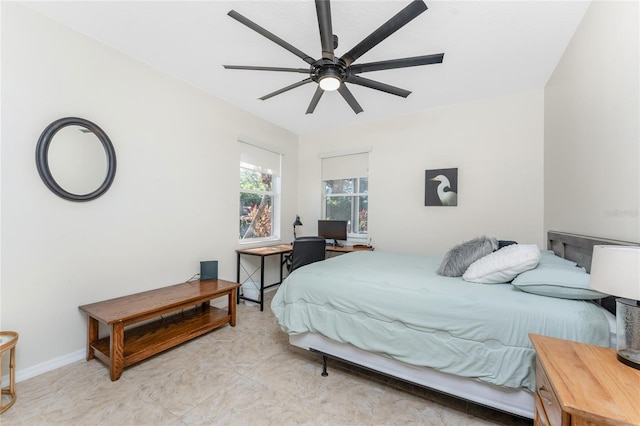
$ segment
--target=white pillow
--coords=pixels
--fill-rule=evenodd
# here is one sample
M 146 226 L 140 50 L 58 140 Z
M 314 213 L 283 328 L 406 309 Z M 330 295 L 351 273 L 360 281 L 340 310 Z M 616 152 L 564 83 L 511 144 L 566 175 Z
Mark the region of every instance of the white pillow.
M 470 282 L 495 284 L 496 283 L 506 283 L 511 281 L 519 274 L 525 271 L 535 268 L 540 260 L 541 256 L 539 248 L 534 244 L 514 244 L 505 247 L 479 259 L 470 265 L 463 275 L 463 279 Z

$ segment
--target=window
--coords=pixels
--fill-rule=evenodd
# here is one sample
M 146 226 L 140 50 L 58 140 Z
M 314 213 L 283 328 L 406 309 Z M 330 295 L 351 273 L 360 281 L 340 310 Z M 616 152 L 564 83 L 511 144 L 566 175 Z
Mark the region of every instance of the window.
M 278 224 L 280 192 L 280 176 L 281 154 L 260 147 L 255 145 L 243 142 L 242 145 L 240 165 L 240 201 L 239 238 L 240 242 L 279 238 L 279 228 Z
M 347 229 L 349 234 L 357 234 L 366 235 L 368 230 L 367 228 L 368 208 L 368 177 L 358 177 L 345 179 L 329 180 L 324 181 L 325 193 L 325 211 L 324 218 L 331 220 L 347 220 L 349 224 Z
M 349 239 L 366 239 L 368 232 L 368 152 L 351 154 L 322 157 L 323 201 L 323 208 L 322 217 L 331 220 L 347 220 Z

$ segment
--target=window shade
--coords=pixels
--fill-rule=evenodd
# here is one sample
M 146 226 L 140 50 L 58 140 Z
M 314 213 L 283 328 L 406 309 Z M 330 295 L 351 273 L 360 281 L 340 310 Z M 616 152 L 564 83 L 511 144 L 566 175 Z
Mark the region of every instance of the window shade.
M 368 174 L 368 153 L 360 153 L 354 154 L 337 156 L 322 158 L 322 181 L 367 176 Z
M 240 161 L 246 165 L 254 166 L 252 168 L 262 172 L 266 172 L 276 176 L 280 176 L 280 168 L 281 154 L 246 143 L 241 142 L 241 156 Z

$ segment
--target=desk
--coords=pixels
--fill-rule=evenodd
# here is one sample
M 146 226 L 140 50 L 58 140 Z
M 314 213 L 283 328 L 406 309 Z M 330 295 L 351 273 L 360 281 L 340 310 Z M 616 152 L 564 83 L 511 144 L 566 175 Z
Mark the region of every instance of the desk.
M 359 251 L 372 251 L 375 249 L 371 246 L 360 245 L 350 246 L 334 246 L 326 245 L 326 251 L 330 253 L 349 253 Z
M 240 294 L 242 292 L 237 292 L 237 303 L 239 303 L 240 299 L 247 300 L 260 304 L 260 310 L 264 311 L 264 289 L 279 285 L 283 280 L 283 273 L 284 255 L 292 251 L 292 244 L 282 244 L 278 245 L 257 247 L 236 250 L 237 256 L 237 283 L 242 284 L 240 280 L 240 273 L 243 268 L 241 264 L 241 255 L 260 256 L 260 291 L 259 300 L 251 299 Z M 264 276 L 265 270 L 264 266 L 265 256 L 280 255 L 280 278 L 279 282 L 267 285 L 265 285 Z M 249 275 L 244 282 L 250 279 L 257 270 L 257 269 L 250 273 L 245 268 L 245 272 Z
M 264 290 L 271 287 L 281 284 L 283 280 L 283 267 L 285 262 L 284 255 L 292 252 L 292 244 L 279 244 L 281 245 L 263 246 L 236 250 L 237 256 L 237 283 L 242 284 L 250 279 L 260 269 L 260 291 L 259 300 L 251 299 L 240 294 L 241 292 L 237 292 L 237 303 L 239 303 L 240 299 L 247 300 L 260 304 L 260 310 L 264 311 Z M 264 283 L 264 267 L 265 257 L 273 255 L 280 255 L 280 279 L 278 282 L 266 285 Z M 332 246 L 326 245 L 326 253 L 334 253 L 338 254 L 364 250 L 373 250 L 373 247 L 367 246 Z M 260 256 L 260 264 L 259 268 L 250 273 L 241 264 L 241 255 Z M 246 280 L 241 283 L 240 278 L 241 269 L 244 269 L 248 276 Z

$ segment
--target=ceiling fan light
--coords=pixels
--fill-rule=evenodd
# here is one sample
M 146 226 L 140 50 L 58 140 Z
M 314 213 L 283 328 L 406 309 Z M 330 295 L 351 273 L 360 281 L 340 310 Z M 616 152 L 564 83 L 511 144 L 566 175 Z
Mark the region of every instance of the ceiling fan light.
M 325 91 L 332 91 L 336 90 L 340 87 L 341 81 L 338 77 L 332 75 L 328 75 L 320 79 L 318 83 L 319 83 L 320 88 Z

